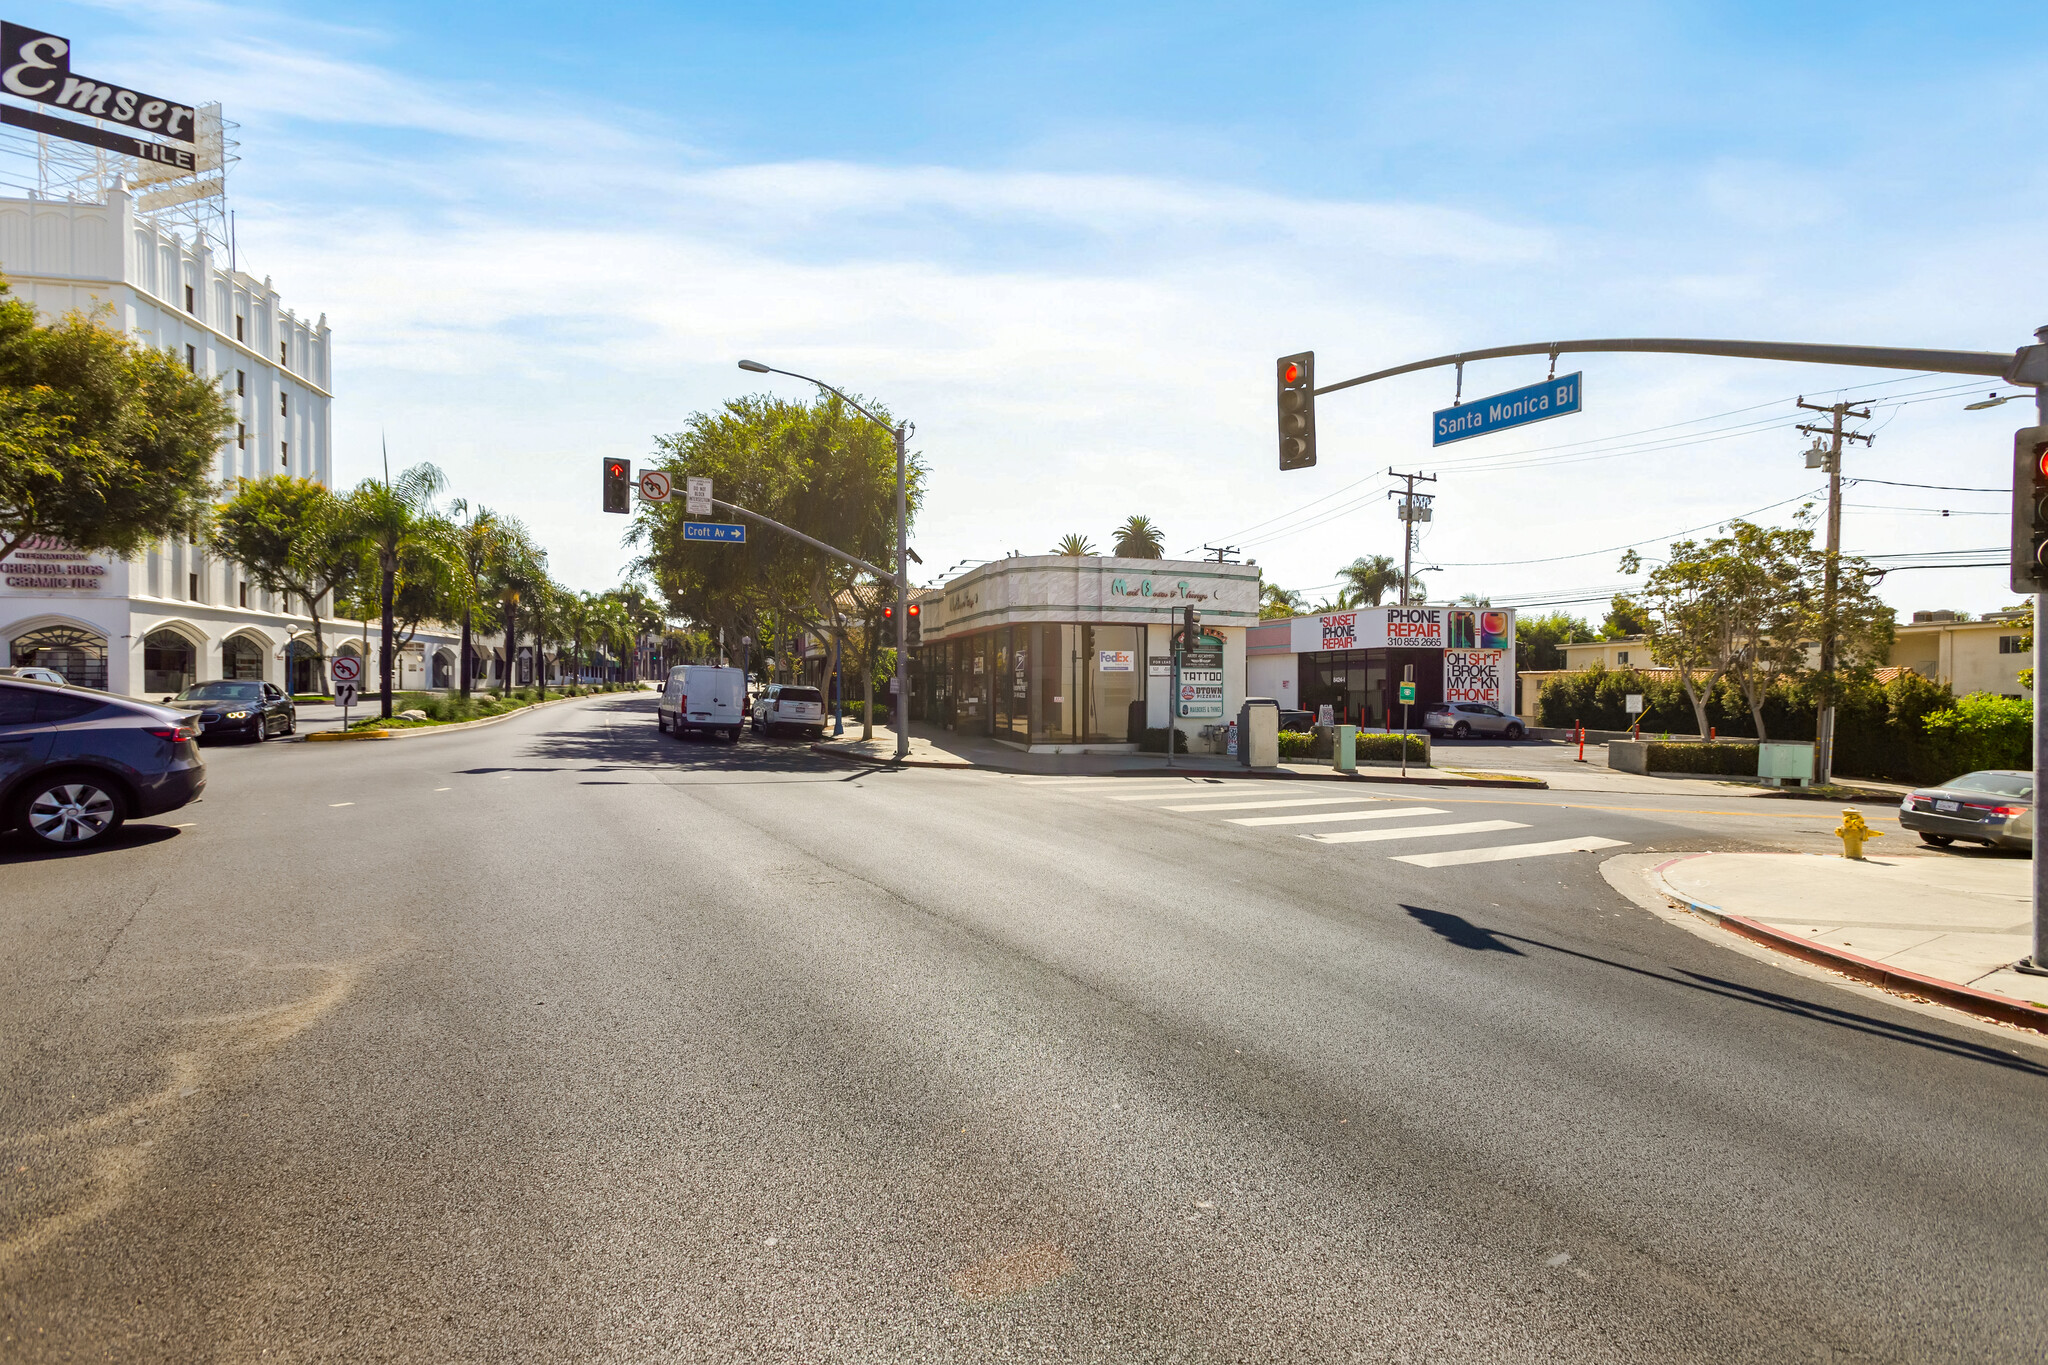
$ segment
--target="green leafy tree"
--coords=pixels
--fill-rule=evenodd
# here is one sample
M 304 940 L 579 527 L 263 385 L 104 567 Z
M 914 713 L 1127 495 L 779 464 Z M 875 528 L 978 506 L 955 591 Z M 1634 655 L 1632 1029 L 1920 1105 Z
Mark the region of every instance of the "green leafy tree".
M 1763 703 L 1774 682 L 1811 674 L 1810 650 L 1832 624 L 1840 666 L 1867 672 L 1883 661 L 1891 644 L 1892 613 L 1866 586 L 1876 578 L 1866 561 L 1845 555 L 1831 623 L 1827 617 L 1822 588 L 1826 555 L 1813 547 L 1813 528 L 1803 517 L 1792 528 L 1770 528 L 1739 520 L 1729 523 L 1725 534 L 1709 540 L 1674 542 L 1664 563 L 1650 573 L 1637 600 L 1647 611 L 1652 658 L 1676 670 L 1704 734 L 1707 728 L 1705 696 L 1717 679 L 1726 678 L 1742 696 L 1759 738 L 1768 738 Z M 1623 572 L 1638 573 L 1642 562 L 1633 550 L 1623 557 Z
M 1554 612 L 1542 617 L 1517 617 L 1517 667 L 1534 671 L 1563 669 L 1567 665 L 1562 645 L 1594 639 L 1593 634 L 1586 621 L 1563 612 Z
M 130 555 L 161 535 L 198 535 L 215 491 L 210 479 L 218 446 L 232 427 L 234 413 L 214 382 L 196 377 L 170 356 L 107 325 L 106 315 L 69 314 L 49 325 L 38 320 L 31 305 L 11 295 L 0 279 L 0 559 L 34 536 L 54 537 L 81 551 Z
M 1599 638 L 1610 640 L 1645 636 L 1651 632 L 1649 613 L 1639 604 L 1624 594 L 1617 594 L 1611 599 L 1610 609 L 1602 623 Z
M 392 715 L 394 638 L 396 625 L 395 599 L 403 556 L 436 552 L 447 523 L 433 514 L 432 501 L 444 485 L 444 476 L 433 464 L 423 463 L 403 472 L 396 481 L 366 480 L 347 496 L 346 518 L 361 540 L 378 576 L 378 602 L 381 633 L 380 662 L 381 716 L 387 719 Z
M 515 675 L 522 596 L 545 588 L 548 582 L 546 556 L 522 522 L 511 516 L 500 516 L 499 521 L 500 540 L 489 573 L 490 597 L 497 603 L 504 634 L 504 662 L 503 689 L 510 691 Z
M 322 620 L 323 606 L 332 607 L 360 573 L 364 546 L 358 530 L 343 503 L 329 488 L 312 480 L 280 474 L 238 481 L 234 496 L 216 509 L 212 517 L 207 545 L 215 553 L 242 566 L 261 588 L 303 602 L 311 621 L 316 657 L 315 686 L 325 691 L 327 655 Z
M 1163 533 L 1148 517 L 1133 514 L 1117 531 L 1112 553 L 1116 558 L 1163 559 Z
M 1339 571 L 1342 587 L 1338 600 L 1340 609 L 1361 606 L 1381 606 L 1388 594 L 1398 592 L 1401 576 L 1399 568 L 1393 559 L 1385 554 L 1359 557 Z
M 658 438 L 654 464 L 676 478 L 710 477 L 722 497 L 864 560 L 887 568 L 895 553 L 895 451 L 892 436 L 830 394 L 809 403 L 794 403 L 761 395 L 733 400 L 717 412 L 694 414 L 681 432 Z M 813 629 L 828 641 L 827 672 L 837 661 L 836 598 L 863 577 L 854 567 L 775 530 L 756 526 L 744 545 L 689 543 L 682 538 L 683 507 L 679 502 L 641 505 L 629 537 L 645 551 L 635 568 L 650 577 L 673 615 L 700 623 L 732 642 L 749 636 L 785 670 L 800 663 L 799 651 L 786 643 Z M 925 470 L 921 455 L 908 460 L 908 502 L 913 517 L 923 501 Z
M 1088 537 L 1079 533 L 1068 533 L 1061 538 L 1054 548 L 1053 554 L 1069 557 L 1085 557 L 1094 555 L 1096 551 L 1094 544 Z

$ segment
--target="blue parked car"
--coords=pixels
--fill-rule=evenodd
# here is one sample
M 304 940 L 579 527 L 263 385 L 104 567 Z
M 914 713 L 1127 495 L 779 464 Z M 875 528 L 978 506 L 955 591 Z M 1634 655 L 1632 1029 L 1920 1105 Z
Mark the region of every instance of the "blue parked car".
M 128 818 L 150 816 L 176 809 L 200 797 L 206 782 L 205 766 L 197 747 L 199 721 L 160 707 L 99 691 L 0 677 L 0 829 L 24 829 L 36 844 L 75 849 L 101 842 Z

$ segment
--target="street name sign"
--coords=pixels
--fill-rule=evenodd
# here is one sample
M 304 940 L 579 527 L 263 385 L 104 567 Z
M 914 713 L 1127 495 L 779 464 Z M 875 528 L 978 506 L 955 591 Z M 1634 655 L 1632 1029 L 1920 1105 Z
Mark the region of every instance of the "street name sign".
M 644 501 L 659 503 L 668 501 L 672 490 L 671 477 L 665 472 L 657 470 L 647 470 L 642 473 L 638 482 L 640 494 Z
M 686 513 L 691 516 L 705 516 L 711 514 L 713 494 L 712 487 L 712 479 L 708 477 L 686 477 Z
M 337 684 L 342 683 L 354 684 L 360 679 L 362 671 L 362 662 L 359 657 L 351 655 L 341 655 L 332 660 L 331 667 L 332 675 Z
M 728 543 L 746 543 L 745 524 L 710 522 L 684 521 L 683 528 L 685 541 L 702 541 Z
M 1438 446 L 1580 411 L 1582 399 L 1582 371 L 1435 411 L 1431 444 Z

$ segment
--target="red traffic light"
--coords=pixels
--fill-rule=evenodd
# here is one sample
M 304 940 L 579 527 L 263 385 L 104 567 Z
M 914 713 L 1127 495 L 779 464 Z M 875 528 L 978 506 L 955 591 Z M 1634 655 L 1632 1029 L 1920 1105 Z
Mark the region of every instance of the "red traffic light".
M 1285 384 L 1294 384 L 1300 382 L 1302 371 L 1300 364 L 1296 362 L 1288 362 L 1282 367 L 1281 382 Z
M 916 603 L 910 603 L 907 608 L 907 612 L 908 616 L 914 618 L 920 616 L 920 606 Z
M 885 621 L 893 620 L 894 616 L 894 606 L 885 606 L 883 615 Z
M 609 464 L 608 469 L 608 473 L 613 477 L 623 477 L 626 472 L 625 466 L 621 462 L 614 461 Z

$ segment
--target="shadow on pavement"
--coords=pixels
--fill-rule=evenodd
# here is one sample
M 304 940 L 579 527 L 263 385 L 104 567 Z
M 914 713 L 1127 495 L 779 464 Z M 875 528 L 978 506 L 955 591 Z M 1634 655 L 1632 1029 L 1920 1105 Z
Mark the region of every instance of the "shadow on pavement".
M 1519 943 L 1676 986 L 1941 1053 L 1961 1059 L 1976 1060 L 2048 1079 L 2048 1066 L 1988 1045 L 1981 1045 L 1840 1008 L 1812 1003 L 1788 995 L 1681 969 L 1674 975 L 1637 967 L 1513 933 L 1487 929 L 1454 914 L 1403 904 L 1401 909 L 1452 945 L 1475 951 L 1498 951 L 1526 957 L 1510 944 Z
M 45 843 L 25 831 L 17 830 L 0 835 L 0 863 L 13 864 L 82 857 L 129 848 L 145 847 L 177 838 L 183 831 L 172 826 L 130 822 L 99 840 L 81 848 L 66 848 Z

